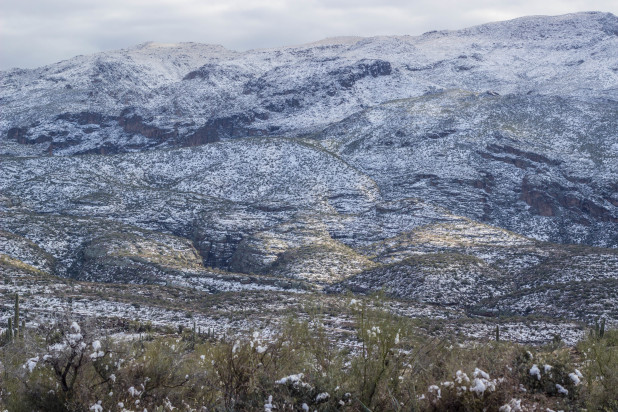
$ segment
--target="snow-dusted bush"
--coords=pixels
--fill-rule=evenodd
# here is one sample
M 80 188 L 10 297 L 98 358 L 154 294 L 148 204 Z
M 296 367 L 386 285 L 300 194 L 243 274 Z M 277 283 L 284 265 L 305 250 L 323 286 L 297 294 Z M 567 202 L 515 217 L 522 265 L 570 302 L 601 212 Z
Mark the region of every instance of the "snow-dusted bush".
M 572 361 L 570 357 L 569 349 L 563 348 L 548 352 L 537 353 L 534 357 L 527 351 L 521 351 L 516 358 L 516 367 L 519 373 L 521 382 L 527 390 L 533 393 L 543 393 L 549 396 L 556 397 L 568 397 L 572 399 L 578 396 L 581 374 Z
M 499 405 L 505 399 L 505 394 L 504 390 L 507 385 L 504 378 L 493 378 L 486 372 L 476 367 L 471 373 L 467 373 L 461 370 L 457 370 L 452 376 L 452 380 L 448 380 L 435 384 L 429 386 L 427 392 L 423 395 L 423 399 L 427 401 L 429 409 L 440 410 L 482 410 L 488 407 Z

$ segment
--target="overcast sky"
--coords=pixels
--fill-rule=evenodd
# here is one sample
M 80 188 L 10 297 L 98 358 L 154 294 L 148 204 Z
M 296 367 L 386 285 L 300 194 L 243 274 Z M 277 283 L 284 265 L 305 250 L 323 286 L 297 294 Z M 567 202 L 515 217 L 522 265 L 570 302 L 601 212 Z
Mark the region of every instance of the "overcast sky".
M 514 18 L 526 15 L 553 15 L 592 10 L 612 12 L 618 16 L 618 0 L 421 0 L 157 0 L 0 0 L 0 70 L 16 67 L 31 68 L 51 63 L 78 55 L 113 49 L 124 48 L 147 41 L 168 42 L 188 41 L 219 44 L 231 49 L 240 50 L 305 43 L 328 37 L 346 35 L 369 36 L 395 34 L 417 35 L 429 30 L 456 29 L 487 22 Z

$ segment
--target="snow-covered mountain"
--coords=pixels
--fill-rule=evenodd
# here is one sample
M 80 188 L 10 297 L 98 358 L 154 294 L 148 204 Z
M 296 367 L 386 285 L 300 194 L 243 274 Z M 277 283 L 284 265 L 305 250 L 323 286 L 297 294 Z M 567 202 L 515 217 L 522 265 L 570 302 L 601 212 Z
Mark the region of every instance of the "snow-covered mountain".
M 163 283 L 184 277 L 240 279 L 238 273 L 252 275 L 250 282 L 274 289 L 328 287 L 328 291 L 369 291 L 389 287 L 397 297 L 441 304 L 479 305 L 480 310 L 510 310 L 519 313 L 541 298 L 521 293 L 522 285 L 550 285 L 557 294 L 578 282 L 587 290 L 618 290 L 618 155 L 618 18 L 612 14 L 594 12 L 552 17 L 528 17 L 455 31 L 430 32 L 416 37 L 333 38 L 305 45 L 237 52 L 213 45 L 147 43 L 128 49 L 82 56 L 33 70 L 16 69 L 0 73 L 0 257 L 0 261 L 79 279 Z M 586 267 L 595 272 L 584 278 L 574 269 Z M 566 271 L 555 271 L 565 262 L 574 262 Z M 227 290 L 209 281 L 209 290 Z M 610 305 L 594 314 L 618 310 Z M 554 309 L 562 317 L 566 308 Z M 560 244 L 584 244 L 578 248 Z
M 49 151 L 55 154 L 131 151 L 145 148 L 200 144 L 228 137 L 279 135 L 293 137 L 317 131 L 358 111 L 390 100 L 414 97 L 438 90 L 449 89 L 510 94 L 565 96 L 588 99 L 618 99 L 618 17 L 605 13 L 582 13 L 556 17 L 528 17 L 456 31 L 431 32 L 415 37 L 336 38 L 299 46 L 235 52 L 216 46 L 189 43 L 175 44 L 147 43 L 128 49 L 79 57 L 33 70 L 14 70 L 2 73 L 0 83 L 2 153 L 39 154 Z

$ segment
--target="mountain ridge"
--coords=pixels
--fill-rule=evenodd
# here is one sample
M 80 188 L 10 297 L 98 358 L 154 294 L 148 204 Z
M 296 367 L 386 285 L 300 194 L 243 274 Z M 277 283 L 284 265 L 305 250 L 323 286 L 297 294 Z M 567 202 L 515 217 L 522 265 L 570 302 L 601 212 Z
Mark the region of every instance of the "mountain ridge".
M 100 149 L 109 152 L 200 143 L 228 137 L 247 135 L 281 135 L 296 136 L 319 129 L 359 110 L 394 99 L 416 96 L 438 89 L 458 88 L 479 92 L 550 94 L 618 99 L 618 63 L 613 52 L 617 38 L 603 23 L 618 30 L 616 16 L 600 13 L 571 15 L 500 22 L 493 25 L 414 37 L 392 36 L 367 38 L 351 43 L 322 46 L 317 43 L 279 48 L 233 52 L 219 46 L 185 43 L 181 47 L 149 48 L 140 47 L 86 56 L 27 71 L 2 72 L 0 100 L 5 109 L 0 118 L 0 133 L 4 145 L 17 141 L 31 143 L 30 153 L 44 154 L 46 149 L 58 154 L 71 154 Z M 539 20 L 553 22 L 562 31 L 560 37 L 569 47 L 560 46 L 555 39 L 542 38 L 543 27 L 536 26 L 536 39 L 515 45 L 497 35 L 495 27 L 520 27 L 522 23 Z M 570 22 L 584 30 L 572 37 Z M 105 126 L 107 139 L 96 129 Z M 67 139 L 63 133 L 71 133 L 73 139 Z M 91 114 L 89 119 L 78 115 Z

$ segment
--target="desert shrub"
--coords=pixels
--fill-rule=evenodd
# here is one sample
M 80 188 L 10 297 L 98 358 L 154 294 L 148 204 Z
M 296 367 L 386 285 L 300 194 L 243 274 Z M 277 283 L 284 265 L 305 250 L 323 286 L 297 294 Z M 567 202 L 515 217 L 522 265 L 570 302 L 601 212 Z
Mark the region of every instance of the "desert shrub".
M 603 337 L 593 335 L 578 344 L 578 348 L 584 356 L 584 364 L 582 369 L 584 373 L 584 381 L 586 385 L 586 398 L 585 403 L 589 410 L 610 411 L 618 411 L 618 330 L 610 330 L 605 332 Z
M 266 404 L 274 408 L 300 408 L 303 404 L 307 407 L 327 409 L 336 401 L 334 395 L 337 383 L 342 381 L 342 358 L 339 351 L 328 338 L 318 321 L 299 321 L 289 318 L 277 335 L 269 337 L 262 336 L 257 330 L 244 339 L 238 338 L 225 342 L 218 342 L 207 348 L 198 349 L 206 352 L 205 359 L 210 358 L 214 378 L 213 387 L 218 381 L 221 391 L 221 400 L 224 407 L 229 410 L 263 410 Z
M 181 404 L 182 397 L 186 396 L 185 387 L 193 377 L 194 371 L 187 356 L 187 344 L 178 339 L 167 338 L 150 341 L 139 341 L 117 352 L 120 357 L 109 370 L 114 370 L 113 379 L 105 380 L 110 392 L 118 391 L 113 399 L 114 404 L 134 405 L 143 408 L 151 408 L 162 405 Z
M 359 379 L 354 384 L 359 395 L 358 400 L 364 406 L 370 409 L 392 407 L 392 403 L 398 403 L 393 399 L 383 399 L 379 394 L 395 393 L 400 382 L 398 378 L 403 370 L 403 358 L 400 351 L 396 350 L 402 339 L 402 326 L 401 321 L 388 313 L 388 312 L 370 307 L 364 302 L 359 304 L 354 303 L 357 329 L 357 338 L 359 342 L 357 356 L 353 357 L 351 364 L 351 374 Z
M 521 350 L 516 357 L 514 366 L 519 374 L 519 381 L 529 391 L 533 393 L 542 393 L 548 396 L 555 397 L 566 397 L 570 399 L 576 399 L 579 393 L 583 376 L 571 358 L 571 354 L 568 348 L 564 348 L 549 352 L 538 351 L 534 354 L 528 350 Z
M 427 392 L 423 397 L 425 401 L 424 406 L 425 410 L 446 411 L 475 411 L 496 410 L 508 402 L 511 397 L 511 383 L 506 377 L 493 378 L 486 372 L 476 367 L 470 374 L 458 369 L 451 379 L 429 386 Z

